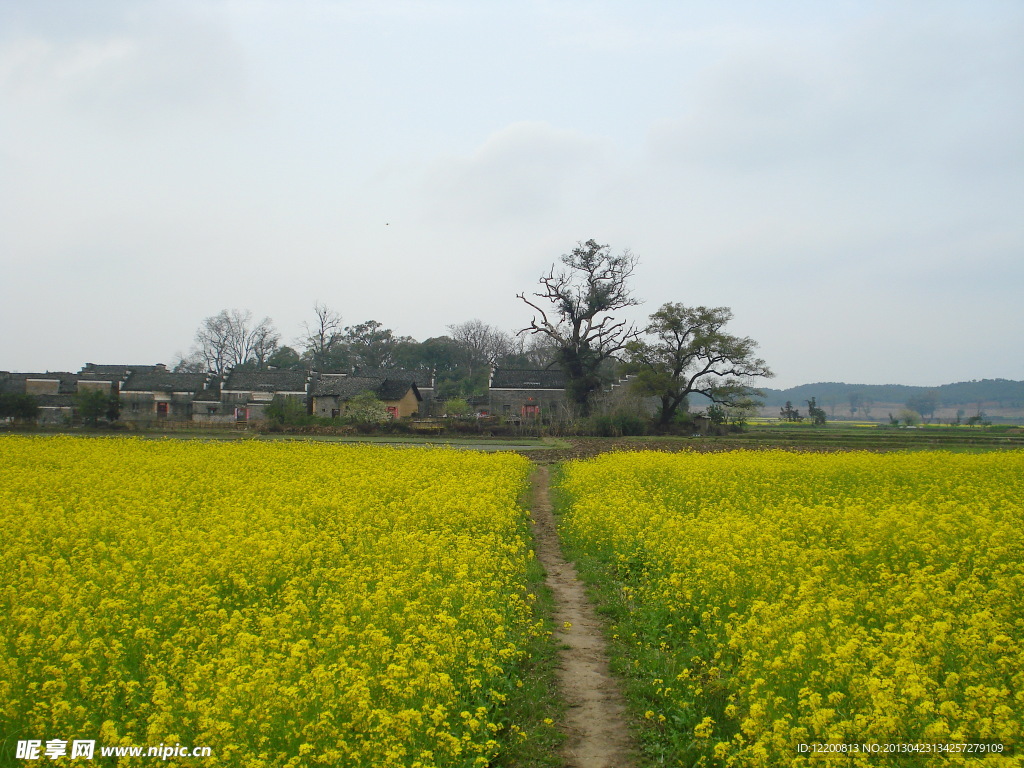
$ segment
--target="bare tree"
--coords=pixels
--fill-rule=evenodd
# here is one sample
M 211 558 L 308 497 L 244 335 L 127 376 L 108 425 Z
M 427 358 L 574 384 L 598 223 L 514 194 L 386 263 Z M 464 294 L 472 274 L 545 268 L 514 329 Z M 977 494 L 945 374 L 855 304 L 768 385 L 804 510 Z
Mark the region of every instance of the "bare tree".
M 231 368 L 251 364 L 258 368 L 265 367 L 266 359 L 278 348 L 279 336 L 268 316 L 254 326 L 251 311 L 221 310 L 217 315 L 205 318 L 196 333 L 194 355 L 202 360 L 208 370 L 220 375 Z
M 477 318 L 460 324 L 447 326 L 450 338 L 460 346 L 463 352 L 465 365 L 471 377 L 481 369 L 490 367 L 499 359 L 509 354 L 514 348 L 512 334 L 485 323 Z
M 314 368 L 320 370 L 333 365 L 332 357 L 340 347 L 343 339 L 342 324 L 342 318 L 340 314 L 330 309 L 325 305 L 318 302 L 313 306 L 316 317 L 315 323 L 302 323 L 306 334 L 302 341 L 304 352 L 311 361 Z
M 536 312 L 529 326 L 519 332 L 545 335 L 557 348 L 557 362 L 566 373 L 568 399 L 585 415 L 589 414 L 591 396 L 601 385 L 599 370 L 602 363 L 624 348 L 638 334 L 633 324 L 616 318 L 609 313 L 640 303 L 631 296 L 628 284 L 637 260 L 628 250 L 617 256 L 611 255 L 609 245 L 601 245 L 592 239 L 578 245 L 572 252 L 560 257 L 565 269 L 556 273 L 556 266 L 538 280 L 542 291 L 532 294 L 540 303 L 530 300 L 523 293 L 517 296 Z M 545 302 L 553 305 L 546 310 L 539 304 Z
M 258 370 L 265 370 L 267 366 L 267 361 L 279 347 L 280 336 L 270 319 L 266 317 L 250 331 L 248 348 L 249 352 L 248 360 L 254 363 Z

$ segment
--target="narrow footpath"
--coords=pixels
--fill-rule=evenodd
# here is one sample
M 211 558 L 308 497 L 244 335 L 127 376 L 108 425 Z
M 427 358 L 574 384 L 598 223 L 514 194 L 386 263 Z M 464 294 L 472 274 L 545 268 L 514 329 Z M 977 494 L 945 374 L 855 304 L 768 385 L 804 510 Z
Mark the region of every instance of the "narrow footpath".
M 573 565 L 566 561 L 561 552 L 548 488 L 550 475 L 546 466 L 537 466 L 533 476 L 533 518 L 538 560 L 544 566 L 554 601 L 555 641 L 568 647 L 560 651 L 558 676 L 561 695 L 569 707 L 566 718 L 567 740 L 563 757 L 568 768 L 632 768 L 634 763 L 630 756 L 635 749 L 626 724 L 625 701 L 617 681 L 610 673 L 606 644 L 599 618 L 589 602 Z

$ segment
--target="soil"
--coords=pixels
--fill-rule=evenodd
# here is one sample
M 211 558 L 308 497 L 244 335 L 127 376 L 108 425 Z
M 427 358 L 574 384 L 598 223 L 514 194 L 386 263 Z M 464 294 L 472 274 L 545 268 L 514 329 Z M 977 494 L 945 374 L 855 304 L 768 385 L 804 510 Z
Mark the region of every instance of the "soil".
M 635 747 L 628 729 L 625 700 L 618 682 L 611 674 L 602 623 L 589 601 L 573 566 L 562 555 L 548 491 L 549 473 L 545 466 L 537 466 L 533 478 L 533 525 L 538 559 L 545 569 L 554 601 L 555 640 L 562 645 L 558 674 L 560 691 L 569 708 L 565 720 L 566 741 L 563 756 L 567 768 L 632 768 Z

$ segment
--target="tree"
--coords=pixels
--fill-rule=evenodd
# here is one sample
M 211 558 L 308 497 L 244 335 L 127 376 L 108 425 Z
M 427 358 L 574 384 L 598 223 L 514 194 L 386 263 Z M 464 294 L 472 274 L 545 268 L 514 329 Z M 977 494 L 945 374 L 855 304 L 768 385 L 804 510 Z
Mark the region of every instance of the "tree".
M 313 368 L 317 370 L 325 370 L 342 367 L 336 357 L 342 346 L 343 337 L 341 321 L 341 315 L 318 302 L 313 306 L 316 319 L 314 323 L 304 323 L 305 336 L 302 340 L 305 355 L 310 361 Z
M 510 333 L 485 323 L 477 318 L 457 325 L 447 326 L 451 339 L 460 346 L 462 354 L 462 364 L 466 367 L 471 378 L 482 370 L 487 370 L 499 359 L 509 354 L 515 346 Z
M 927 391 L 913 395 L 909 398 L 905 404 L 908 409 L 916 412 L 927 421 L 929 419 L 933 417 L 937 404 L 937 392 L 934 390 L 927 390 Z
M 445 401 L 445 415 L 451 417 L 462 418 L 470 416 L 474 413 L 473 408 L 467 400 L 463 398 L 453 398 Z
M 601 245 L 591 238 L 560 258 L 565 268 L 556 273 L 556 265 L 538 280 L 542 291 L 532 294 L 540 303 L 530 300 L 523 293 L 516 296 L 536 312 L 529 326 L 518 332 L 545 335 L 556 348 L 556 360 L 566 375 L 567 399 L 578 408 L 583 415 L 590 415 L 592 394 L 601 387 L 600 369 L 604 362 L 625 348 L 637 335 L 634 326 L 626 321 L 615 318 L 611 313 L 639 303 L 630 293 L 628 283 L 636 264 L 636 259 L 628 250 L 617 256 L 612 256 L 609 245 Z M 545 302 L 553 305 L 547 311 L 540 304 Z
M 544 369 L 557 364 L 558 348 L 552 339 L 545 335 L 540 336 L 534 335 L 516 335 L 513 341 L 513 347 L 499 363 L 510 367 Z
M 266 364 L 268 368 L 295 370 L 299 370 L 304 368 L 304 363 L 302 358 L 296 350 L 289 346 L 282 346 L 275 350 L 273 354 L 267 359 Z
M 824 426 L 826 423 L 826 412 L 821 408 L 817 406 L 816 398 L 812 397 L 810 400 L 806 401 L 808 406 L 808 414 L 814 426 Z
M 206 368 L 219 376 L 229 369 L 247 365 L 262 371 L 265 367 L 269 358 L 277 348 L 280 338 L 269 317 L 265 317 L 258 324 L 253 324 L 252 312 L 236 310 L 223 310 L 216 315 L 205 318 L 196 333 L 194 356 L 203 362 Z
M 898 415 L 897 422 L 902 421 L 907 426 L 916 426 L 920 424 L 922 420 L 920 414 L 914 410 L 909 408 L 902 408 Z
M 119 413 L 119 404 L 117 396 L 99 389 L 91 389 L 78 390 L 74 398 L 76 410 L 86 426 L 96 426 L 101 418 L 111 421 L 117 420 Z
M 859 392 L 850 392 L 848 396 L 850 407 L 850 413 L 851 417 L 855 416 L 857 412 L 861 408 L 863 401 L 863 395 Z
M 208 369 L 205 360 L 195 350 L 187 356 L 184 356 L 179 353 L 175 362 L 172 367 L 172 372 L 177 373 L 205 373 Z
M 804 419 L 797 409 L 793 409 L 791 401 L 786 401 L 785 406 L 780 409 L 780 419 L 784 421 L 795 422 L 799 422 Z
M 0 419 L 11 418 L 15 420 L 33 420 L 38 416 L 39 408 L 37 399 L 32 395 L 16 393 L 6 393 L 0 392 Z
M 349 400 L 345 412 L 345 416 L 357 424 L 368 425 L 381 424 L 387 422 L 390 417 L 386 406 L 373 391 L 365 391 L 356 395 Z
M 656 426 L 666 428 L 691 393 L 698 393 L 723 406 L 746 406 L 758 392 L 748 383 L 752 378 L 773 376 L 764 361 L 754 355 L 758 344 L 750 338 L 733 336 L 722 329 L 734 315 L 727 307 L 708 308 L 701 306 L 692 308 L 676 303 L 666 303 L 650 317 L 650 322 L 644 331 L 651 340 L 637 339 L 627 345 L 627 371 L 636 374 L 633 386 L 641 394 L 657 397 L 661 401 Z
M 282 395 L 276 394 L 265 408 L 264 413 L 268 421 L 281 426 L 302 424 L 308 422 L 311 418 L 307 412 L 304 403 L 300 400 Z
M 401 345 L 414 341 L 409 337 L 396 337 L 392 331 L 386 328 L 378 321 L 371 320 L 345 328 L 342 341 L 348 364 L 353 367 L 374 368 L 388 368 L 394 366 L 396 354 Z

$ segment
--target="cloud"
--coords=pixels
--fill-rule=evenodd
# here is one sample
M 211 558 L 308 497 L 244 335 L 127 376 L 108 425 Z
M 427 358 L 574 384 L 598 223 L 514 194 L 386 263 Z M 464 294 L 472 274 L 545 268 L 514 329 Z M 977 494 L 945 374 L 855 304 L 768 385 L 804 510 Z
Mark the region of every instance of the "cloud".
M 602 140 L 537 122 L 520 122 L 494 133 L 471 155 L 450 157 L 436 161 L 426 174 L 424 185 L 427 216 L 474 228 L 500 223 L 524 226 L 560 221 L 572 209 L 586 206 L 593 198 L 599 198 L 610 173 L 610 147 Z
M 246 100 L 247 85 L 244 64 L 222 21 L 212 14 L 196 12 L 186 6 L 157 3 L 96 3 L 100 23 L 94 20 L 69 29 L 51 3 L 42 3 L 43 10 L 13 16 L 11 27 L 0 40 L 0 99 L 20 109 L 23 121 L 30 119 L 34 110 L 39 121 L 51 120 L 53 115 L 69 112 L 106 130 L 136 130 L 140 127 L 163 125 L 182 116 L 217 115 L 238 109 Z

